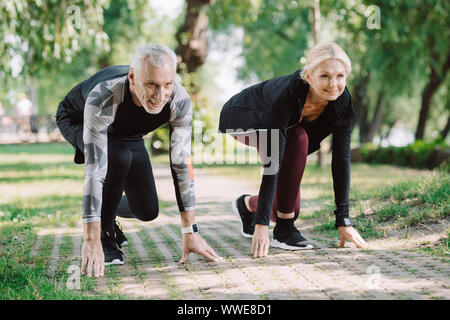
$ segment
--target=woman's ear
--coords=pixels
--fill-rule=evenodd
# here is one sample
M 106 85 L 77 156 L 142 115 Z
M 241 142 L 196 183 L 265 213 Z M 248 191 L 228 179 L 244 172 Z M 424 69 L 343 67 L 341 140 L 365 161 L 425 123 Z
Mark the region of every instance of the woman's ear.
M 305 71 L 305 77 L 308 84 L 311 85 L 311 78 L 308 71 Z

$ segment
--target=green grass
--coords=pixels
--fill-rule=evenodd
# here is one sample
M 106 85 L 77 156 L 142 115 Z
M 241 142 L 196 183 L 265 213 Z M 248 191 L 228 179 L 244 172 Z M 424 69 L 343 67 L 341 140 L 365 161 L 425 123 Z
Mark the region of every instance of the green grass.
M 449 213 L 450 176 L 448 168 L 444 166 L 433 171 L 427 170 L 419 170 L 387 165 L 371 165 L 359 163 L 354 163 L 351 168 L 350 213 L 355 226 L 364 238 L 371 239 L 380 239 L 389 236 L 389 230 L 396 230 L 407 229 L 422 224 L 433 223 L 444 219 L 448 219 Z M 302 210 L 299 219 L 313 221 L 313 231 L 332 238 L 337 238 L 338 234 L 334 226 L 334 217 L 333 212 L 335 208 L 333 185 L 329 160 L 324 167 L 317 167 L 314 162 L 308 159 L 301 186 L 302 202 Z M 258 188 L 261 181 L 261 171 L 258 165 L 234 166 L 201 166 L 207 173 L 223 175 L 249 182 L 254 188 Z M 449 252 L 440 245 L 437 249 L 422 250 L 442 256 Z
M 55 278 L 49 278 L 47 275 L 50 252 L 53 245 L 53 238 L 49 236 L 44 238 L 40 250 L 40 255 L 37 257 L 30 257 L 30 250 L 36 238 L 32 225 L 28 223 L 2 223 L 0 238 L 0 300 L 10 300 L 15 299 L 22 300 L 49 299 L 53 300 L 58 299 L 92 299 L 91 288 L 85 286 L 81 291 L 65 289 Z
M 120 277 L 117 268 L 108 268 L 106 272 L 110 292 L 105 294 L 97 293 L 97 279 L 81 276 L 81 290 L 68 290 L 64 284 L 68 277 L 67 269 L 71 264 L 80 264 L 71 257 L 72 245 L 70 236 L 63 236 L 59 252 L 60 257 L 53 277 L 48 274 L 48 267 L 55 237 L 49 235 L 43 237 L 37 256 L 31 256 L 31 249 L 35 244 L 40 229 L 49 229 L 63 225 L 74 227 L 81 217 L 81 200 L 84 166 L 73 164 L 73 148 L 65 143 L 43 144 L 0 145 L 0 299 L 119 299 Z M 425 171 L 381 165 L 352 164 L 351 214 L 358 229 L 367 239 L 385 237 L 388 227 L 401 228 L 448 218 L 449 172 L 444 170 Z M 330 167 L 317 168 L 309 160 L 302 183 L 302 211 L 300 219 L 313 221 L 317 233 L 335 236 L 333 215 L 334 198 Z M 201 165 L 204 172 L 235 178 L 257 188 L 261 181 L 261 170 L 259 165 Z M 166 286 L 172 298 L 181 297 L 174 281 L 166 271 L 168 267 L 164 257 L 145 233 L 140 233 L 154 270 L 164 276 Z M 425 254 L 448 255 L 448 233 L 436 243 L 424 243 L 420 248 Z M 134 277 L 143 280 L 144 273 L 132 243 L 128 249 Z M 150 158 L 153 164 L 168 164 L 167 154 Z M 228 237 L 225 241 L 246 255 L 248 248 L 242 248 Z M 160 201 L 160 208 L 164 211 L 173 204 Z M 219 253 L 231 261 L 232 257 L 217 246 Z M 164 236 L 164 240 L 171 246 L 170 237 Z M 173 258 L 178 261 L 179 256 L 172 252 Z M 175 231 L 180 232 L 174 226 L 168 226 Z M 201 167 L 194 164 L 194 169 Z
M 144 281 L 145 276 L 145 272 L 142 268 L 141 264 L 140 263 L 138 254 L 134 245 L 131 241 L 128 241 L 128 245 L 126 247 L 127 252 L 126 255 L 127 259 L 127 263 L 129 263 L 132 268 L 131 276 L 132 274 L 136 279 L 137 283 L 143 283 Z
M 174 278 L 170 276 L 169 272 L 167 272 L 168 265 L 164 255 L 160 252 L 155 243 L 151 240 L 149 236 L 145 230 L 140 230 L 138 234 L 142 241 L 146 251 L 148 254 L 153 268 L 160 276 L 162 280 L 165 287 L 169 294 L 169 299 L 174 299 L 178 300 L 182 298 L 181 293 L 176 283 Z
M 448 201 L 450 192 L 450 176 L 445 170 L 435 170 L 430 176 L 400 183 L 390 186 L 382 185 L 366 193 L 359 193 L 357 199 L 351 196 L 351 207 L 350 214 L 357 229 L 363 237 L 368 239 L 386 237 L 389 229 L 404 229 L 426 223 L 435 223 L 449 216 L 450 212 Z M 331 213 L 333 207 L 328 204 L 309 217 L 318 219 L 317 223 L 313 230 L 332 236 L 336 236 L 336 231 L 334 227 L 334 218 Z
M 418 251 L 428 254 L 440 257 L 448 257 L 449 251 L 450 253 L 449 247 L 450 243 L 449 238 L 450 240 L 450 230 L 447 230 L 445 236 L 444 236 L 436 242 L 432 243 L 428 241 L 423 242 L 419 248 L 418 247 Z
M 73 227 L 80 219 L 82 186 L 85 167 L 73 164 L 73 149 L 69 144 L 47 144 L 0 145 L 0 299 L 116 299 L 121 298 L 117 293 L 101 294 L 95 291 L 97 287 L 97 279 L 81 276 L 81 290 L 68 290 L 65 284 L 69 276 L 68 267 L 73 264 L 80 266 L 80 261 L 75 261 L 71 254 L 73 247 L 70 236 L 64 234 L 59 250 L 59 257 L 54 275 L 49 275 L 49 262 L 54 240 L 52 235 L 45 235 L 35 257 L 29 252 L 35 244 L 39 230 L 59 226 L 64 223 L 68 227 Z
M 0 154 L 9 154 L 14 155 L 25 154 L 29 155 L 44 154 L 62 154 L 69 155 L 73 156 L 74 152 L 73 148 L 70 144 L 66 143 L 42 143 L 38 144 L 6 144 L 0 145 Z

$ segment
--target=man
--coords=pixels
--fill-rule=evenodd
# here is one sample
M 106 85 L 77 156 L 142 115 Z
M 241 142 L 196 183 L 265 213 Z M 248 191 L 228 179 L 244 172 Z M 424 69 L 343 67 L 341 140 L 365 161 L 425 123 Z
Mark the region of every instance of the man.
M 116 224 L 115 216 L 138 218 L 143 221 L 154 220 L 158 214 L 158 201 L 153 174 L 149 157 L 144 145 L 143 136 L 169 121 L 170 135 L 170 164 L 181 218 L 183 253 L 180 262 L 185 262 L 192 251 L 212 261 L 221 259 L 198 233 L 194 212 L 195 200 L 194 195 L 193 172 L 190 160 L 191 142 L 192 104 L 186 91 L 175 78 L 176 72 L 176 55 L 164 45 L 147 44 L 137 49 L 133 57 L 131 66 L 114 66 L 106 68 L 74 87 L 59 105 L 56 117 L 58 126 L 63 135 L 76 149 L 74 162 L 85 163 L 85 176 L 82 205 L 84 229 L 84 241 L 82 249 L 82 272 L 90 276 L 93 270 L 96 276 L 103 275 L 104 265 L 123 264 L 124 257 L 120 247 L 126 243 L 126 238 Z

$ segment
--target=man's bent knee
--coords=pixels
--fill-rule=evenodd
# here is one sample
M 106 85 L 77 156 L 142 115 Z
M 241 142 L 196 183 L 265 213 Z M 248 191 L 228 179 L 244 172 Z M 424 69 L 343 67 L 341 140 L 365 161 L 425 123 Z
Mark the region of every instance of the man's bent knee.
M 137 218 L 142 221 L 146 222 L 154 220 L 158 217 L 159 211 L 158 205 L 156 208 L 147 208 L 140 210 L 137 213 Z

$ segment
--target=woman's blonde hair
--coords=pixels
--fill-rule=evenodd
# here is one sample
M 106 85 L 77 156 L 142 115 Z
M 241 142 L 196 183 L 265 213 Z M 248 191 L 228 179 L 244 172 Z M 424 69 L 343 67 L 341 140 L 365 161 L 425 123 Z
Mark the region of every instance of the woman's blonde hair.
M 351 62 L 348 56 L 340 46 L 333 42 L 328 42 L 315 45 L 310 51 L 306 59 L 305 66 L 301 72 L 300 76 L 306 83 L 306 78 L 305 71 L 311 72 L 321 63 L 326 60 L 331 59 L 335 59 L 340 60 L 343 64 L 346 70 L 346 74 L 349 75 L 351 71 Z

